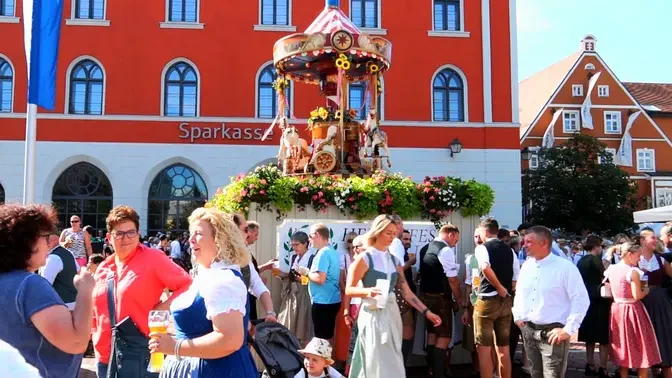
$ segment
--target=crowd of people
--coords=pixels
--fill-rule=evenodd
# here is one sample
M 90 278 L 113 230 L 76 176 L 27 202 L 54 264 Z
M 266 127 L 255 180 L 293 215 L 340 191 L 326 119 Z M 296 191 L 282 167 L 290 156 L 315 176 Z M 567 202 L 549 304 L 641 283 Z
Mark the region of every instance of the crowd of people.
M 510 378 L 517 344 L 523 341 L 523 371 L 536 378 L 565 376 L 571 336 L 586 343 L 586 375 L 606 377 L 610 359 L 621 376 L 647 376 L 649 369 L 666 378 L 672 377 L 672 254 L 672 224 L 665 224 L 658 237 L 649 229 L 632 238 L 618 234 L 613 243 L 594 234 L 567 243 L 542 226 L 522 225 L 516 230 L 501 229 L 495 218 L 484 219 L 474 231 L 475 249 L 461 262 L 456 253 L 461 231 L 450 223 L 439 228 L 436 238 L 415 254 L 410 251 L 411 236 L 397 215 L 379 215 L 365 234 L 346 235 L 346 254 L 333 250 L 328 226 L 318 223 L 291 235 L 292 252 L 288 271 L 279 271 L 276 259 L 259 266 L 248 248 L 259 238 L 259 225 L 238 214 L 228 214 L 212 208 L 197 208 L 189 218 L 189 232 L 169 238 L 166 234 L 141 241 L 138 212 L 128 206 L 113 207 L 106 220 L 106 235 L 95 235 L 81 227 L 78 217 L 71 218 L 71 227 L 57 234 L 57 216 L 51 207 L 38 205 L 0 205 L 0 306 L 6 310 L 0 329 L 0 376 L 77 378 L 83 354 L 92 342 L 98 378 L 161 377 L 165 378 L 212 377 L 258 378 L 263 369 L 250 345 L 256 319 L 285 326 L 297 340 L 304 365 L 295 378 L 342 377 L 365 378 L 404 377 L 412 351 L 417 321 L 424 319 L 427 375 L 441 378 L 449 375 L 454 328 L 464 327 L 462 347 L 472 353 L 473 376 Z M 279 313 L 274 312 L 270 291 L 260 273 L 272 270 L 272 277 L 283 281 Z M 171 320 L 168 333 L 150 327 L 149 314 L 155 311 L 169 311 Z M 148 373 L 150 354 L 167 356 L 159 372 Z M 599 359 L 595 359 L 595 345 L 599 344 Z

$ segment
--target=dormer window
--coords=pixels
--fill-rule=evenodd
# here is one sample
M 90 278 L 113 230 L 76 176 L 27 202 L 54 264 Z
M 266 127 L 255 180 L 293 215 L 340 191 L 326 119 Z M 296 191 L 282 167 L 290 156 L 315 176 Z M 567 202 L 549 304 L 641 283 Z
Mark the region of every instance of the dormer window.
M 586 35 L 582 41 L 582 50 L 585 51 L 595 51 L 595 46 L 597 41 L 594 36 L 590 35 Z
M 595 70 L 595 68 L 594 64 L 590 63 L 587 63 L 585 66 L 585 70 Z

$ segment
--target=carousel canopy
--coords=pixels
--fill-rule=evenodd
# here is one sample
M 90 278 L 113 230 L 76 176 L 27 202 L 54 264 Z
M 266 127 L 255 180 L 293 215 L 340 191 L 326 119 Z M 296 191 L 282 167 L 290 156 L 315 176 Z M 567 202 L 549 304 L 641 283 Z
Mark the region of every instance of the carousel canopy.
M 382 37 L 372 36 L 362 32 L 340 9 L 338 0 L 326 0 L 326 7 L 307 29 L 302 33 L 292 34 L 277 41 L 274 46 L 274 60 L 276 68 L 280 74 L 294 81 L 300 81 L 315 84 L 324 84 L 332 81 L 337 74 L 339 68 L 343 68 L 348 81 L 359 81 L 367 79 L 373 73 L 383 74 L 390 66 L 391 58 L 391 43 Z M 343 63 L 344 56 L 348 63 Z

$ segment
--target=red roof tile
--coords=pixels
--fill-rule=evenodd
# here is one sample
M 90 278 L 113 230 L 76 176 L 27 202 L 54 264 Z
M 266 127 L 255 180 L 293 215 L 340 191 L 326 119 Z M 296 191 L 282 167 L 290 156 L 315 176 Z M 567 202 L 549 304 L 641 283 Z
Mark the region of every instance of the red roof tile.
M 624 82 L 623 84 L 636 100 L 646 109 L 647 106 L 654 106 L 665 112 L 672 112 L 672 84 L 652 83 L 642 83 Z

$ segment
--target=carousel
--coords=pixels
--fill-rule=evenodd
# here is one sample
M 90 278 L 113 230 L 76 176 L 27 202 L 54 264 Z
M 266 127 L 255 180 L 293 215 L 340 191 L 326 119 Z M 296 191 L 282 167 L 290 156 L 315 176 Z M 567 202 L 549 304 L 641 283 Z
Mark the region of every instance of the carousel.
M 326 0 L 325 9 L 303 33 L 297 33 L 284 37 L 276 42 L 273 49 L 274 64 L 278 75 L 274 85 L 278 99 L 278 114 L 261 140 L 265 140 L 276 125 L 281 130 L 280 147 L 278 158 L 284 175 L 316 173 L 355 174 L 367 174 L 391 164 L 387 143 L 387 135 L 379 128 L 378 101 L 381 90 L 380 77 L 390 68 L 391 56 L 391 43 L 383 38 L 362 33 L 340 9 L 338 0 Z M 311 136 L 310 143 L 303 139 L 294 124 L 289 122 L 287 111 L 288 104 L 286 94 L 290 82 L 317 85 L 326 105 L 317 107 L 310 115 L 307 126 Z M 348 109 L 349 83 L 363 82 L 366 89 L 360 109 Z M 365 120 L 359 122 L 356 117 L 368 106 L 369 110 Z

